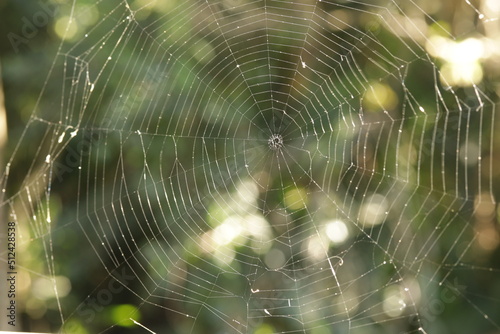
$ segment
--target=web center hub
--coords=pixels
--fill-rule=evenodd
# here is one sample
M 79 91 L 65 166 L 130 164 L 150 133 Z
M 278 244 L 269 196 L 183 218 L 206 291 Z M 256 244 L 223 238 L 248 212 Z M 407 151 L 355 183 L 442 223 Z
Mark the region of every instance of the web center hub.
M 276 150 L 280 150 L 283 146 L 284 145 L 283 138 L 281 134 L 273 134 L 269 137 L 268 141 L 268 145 L 270 149 L 276 151 Z

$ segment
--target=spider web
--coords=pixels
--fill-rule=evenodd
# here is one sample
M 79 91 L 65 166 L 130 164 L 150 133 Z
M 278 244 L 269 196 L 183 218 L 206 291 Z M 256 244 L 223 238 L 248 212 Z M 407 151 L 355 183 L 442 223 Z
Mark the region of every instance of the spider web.
M 43 305 L 42 317 L 56 331 L 71 333 L 367 333 L 468 333 L 500 330 L 499 299 L 491 282 L 500 272 L 493 256 L 497 252 L 496 193 L 496 96 L 494 79 L 485 69 L 495 54 L 487 33 L 497 29 L 497 14 L 487 0 L 477 6 L 465 0 L 459 6 L 472 23 L 462 33 L 451 32 L 430 3 L 392 0 L 352 1 L 99 1 L 92 4 L 79 0 L 61 9 L 69 22 L 43 91 L 3 176 L 4 203 L 19 226 L 20 249 L 40 254 L 43 264 L 22 257 L 24 277 L 28 277 L 38 292 L 26 292 L 26 298 Z M 30 153 L 31 165 L 22 166 L 24 150 Z M 475 59 L 466 58 L 469 50 L 480 50 Z M 19 183 L 10 173 L 22 174 Z M 99 18 L 89 25 L 90 15 Z

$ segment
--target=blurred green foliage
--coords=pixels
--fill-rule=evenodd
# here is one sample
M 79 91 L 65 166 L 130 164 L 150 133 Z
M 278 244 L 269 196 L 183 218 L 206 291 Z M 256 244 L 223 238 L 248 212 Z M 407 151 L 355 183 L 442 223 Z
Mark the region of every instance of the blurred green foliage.
M 462 1 L 443 1 L 436 10 L 432 1 L 422 1 L 418 7 L 403 3 L 398 10 L 392 1 L 356 2 L 352 1 L 312 2 L 173 1 L 142 7 L 146 1 L 132 2 L 133 17 L 127 2 L 107 2 L 45 3 L 58 12 L 16 51 L 8 37 L 10 32 L 22 36 L 24 25 L 44 9 L 40 4 L 26 1 L 2 1 L 0 7 L 2 77 L 5 87 L 9 135 L 4 157 L 17 153 L 11 167 L 6 196 L 17 212 L 26 236 L 23 265 L 36 273 L 48 275 L 53 254 L 55 275 L 70 278 L 71 292 L 60 299 L 65 324 L 61 330 L 74 333 L 144 333 L 130 318 L 159 333 L 346 333 L 416 332 L 422 324 L 428 333 L 488 333 L 498 327 L 497 296 L 498 247 L 484 251 L 474 243 L 480 220 L 474 210 L 479 188 L 499 176 L 461 163 L 457 146 L 471 138 L 483 143 L 483 158 L 499 159 L 490 151 L 491 121 L 497 97 L 493 87 L 497 79 L 485 61 L 480 100 L 473 87 L 446 87 L 439 78 L 439 68 L 447 61 L 431 58 L 424 43 L 432 35 L 477 36 L 476 13 Z M 61 320 L 56 298 L 36 299 L 29 286 L 24 294 L 23 329 L 54 332 L 60 330 Z M 315 260 L 305 241 L 317 236 L 322 223 L 334 217 L 348 222 L 351 237 L 344 243 L 327 247 L 327 257 Z M 390 302 L 390 287 L 403 281 L 419 284 L 421 297 L 410 310 L 392 316 L 382 306 Z M 396 35 L 395 23 L 423 15 L 417 9 L 430 13 L 422 23 L 429 36 Z M 377 213 L 361 211 L 370 194 L 383 194 L 390 210 L 382 224 L 369 223 Z M 430 310 L 445 290 L 454 279 L 467 288 L 439 312 Z M 219 227 L 244 229 L 234 239 L 221 235 L 225 247 L 216 248 L 203 238 L 209 233 L 214 239 Z M 249 176 L 262 188 L 251 205 L 238 195 Z M 288 152 L 280 155 L 266 147 L 271 133 L 282 133 Z M 51 170 L 45 162 L 46 152 L 56 153 Z M 51 226 L 31 217 L 44 217 L 50 210 Z M 235 216 L 244 217 L 235 225 L 222 224 Z M 498 234 L 496 215 L 488 220 Z M 257 235 L 262 230 L 260 242 L 246 242 Z M 279 254 L 284 254 L 287 264 L 279 263 Z M 55 144 L 62 134 L 63 148 Z M 73 12 L 74 22 L 64 21 Z M 26 201 L 29 190 L 34 203 Z M 280 270 L 268 270 L 275 263 Z M 460 27 L 469 26 L 469 35 Z M 50 199 L 45 201 L 50 183 Z

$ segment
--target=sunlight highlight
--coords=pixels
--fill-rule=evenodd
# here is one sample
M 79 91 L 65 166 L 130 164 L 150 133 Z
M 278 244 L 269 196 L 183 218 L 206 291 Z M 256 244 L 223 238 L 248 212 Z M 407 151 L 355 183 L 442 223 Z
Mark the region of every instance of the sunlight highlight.
M 307 243 L 307 251 L 310 257 L 311 257 L 315 260 L 320 260 L 326 258 L 326 253 L 327 255 L 323 241 L 321 237 L 317 235 L 312 235 L 309 239 Z
M 295 188 L 290 190 L 289 190 L 285 193 L 284 198 L 285 205 L 288 209 L 295 210 L 299 210 L 305 208 L 307 204 L 307 194 L 304 188 Z
M 397 317 L 401 315 L 406 307 L 406 301 L 405 303 L 399 284 L 394 286 L 390 286 L 384 290 L 384 294 L 383 309 L 386 315 L 390 317 Z
M 426 45 L 427 51 L 433 56 L 445 60 L 440 70 L 440 79 L 442 84 L 446 86 L 469 86 L 477 84 L 483 79 L 483 72 L 481 64 L 481 60 L 487 57 L 485 46 L 482 40 L 474 38 L 470 38 L 457 42 L 442 36 L 434 35 L 428 41 Z
M 339 220 L 335 220 L 326 224 L 326 234 L 330 241 L 335 244 L 340 244 L 344 242 L 348 237 L 349 236 L 349 232 L 347 227 L 345 223 Z
M 364 97 L 363 103 L 363 107 L 370 111 L 375 112 L 385 110 L 390 110 L 396 107 L 398 103 L 398 98 L 396 94 L 392 88 L 388 85 L 376 82 L 373 82 L 367 90 Z
M 33 295 L 42 300 L 50 299 L 56 297 L 55 288 L 57 288 L 57 293 L 59 298 L 67 296 L 71 290 L 71 282 L 67 277 L 63 276 L 54 276 L 53 280 L 42 277 L 35 280 L 32 285 L 32 289 Z
M 71 40 L 76 37 L 79 31 L 79 28 L 77 22 L 69 17 L 70 16 L 62 16 L 57 19 L 54 26 L 54 31 L 59 38 L 62 39 L 67 40 Z
M 368 197 L 367 198 L 362 206 L 361 206 L 359 214 L 359 220 L 363 225 L 368 227 L 377 225 L 383 222 L 387 213 L 388 208 L 389 204 L 386 198 L 379 194 L 375 194 Z
M 229 217 L 220 225 L 215 228 L 213 232 L 212 236 L 214 240 L 217 245 L 226 245 L 230 243 L 243 232 L 242 224 L 238 218 L 234 217 Z

